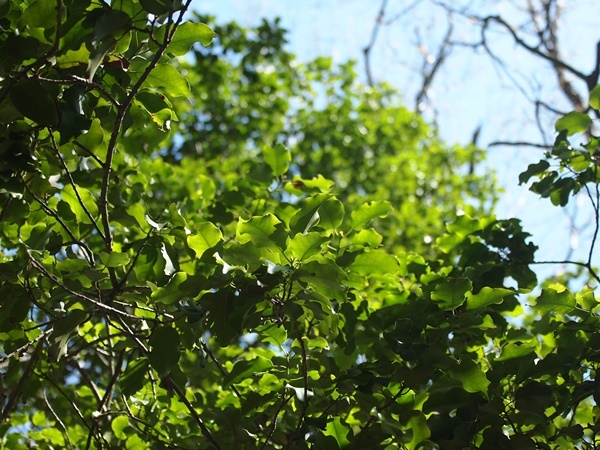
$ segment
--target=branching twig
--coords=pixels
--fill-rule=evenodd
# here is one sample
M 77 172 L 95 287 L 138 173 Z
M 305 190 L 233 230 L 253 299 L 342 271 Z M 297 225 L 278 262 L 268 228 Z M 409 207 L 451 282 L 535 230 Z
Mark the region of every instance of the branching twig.
M 189 7 L 191 0 L 187 0 L 181 8 L 177 19 L 173 22 L 173 11 L 170 12 L 169 19 L 166 25 L 165 37 L 163 42 L 154 55 L 152 59 L 130 91 L 125 100 L 118 109 L 117 115 L 112 133 L 109 140 L 106 159 L 103 166 L 104 170 L 101 187 L 100 200 L 101 215 L 105 234 L 105 247 L 108 252 L 112 251 L 113 238 L 110 224 L 110 220 L 108 204 L 108 196 L 110 185 L 112 170 L 112 165 L 117 143 L 126 114 L 130 108 L 136 95 L 150 74 L 163 56 L 168 46 L 171 42 L 177 28 L 183 19 L 185 13 Z M 116 277 L 112 277 L 113 286 L 116 287 L 118 283 Z
M 185 394 L 169 374 L 163 380 L 164 383 L 176 393 L 180 401 L 185 405 L 199 427 L 204 436 L 213 446 L 217 450 L 221 450 L 220 446 L 202 420 L 193 406 L 186 397 Z M 144 356 L 149 356 L 149 351 L 146 346 L 121 317 L 116 318 L 123 328 L 123 329 L 134 341 Z
M 375 21 L 371 35 L 371 39 L 367 45 L 363 50 L 364 57 L 365 63 L 365 67 L 367 80 L 367 84 L 372 87 L 374 83 L 371 70 L 370 57 L 371 52 L 375 44 L 380 28 L 383 23 L 383 19 L 385 15 L 385 11 L 387 4 L 388 0 L 382 0 L 381 6 Z
M 272 436 L 276 429 L 277 419 L 283 408 L 293 397 L 293 394 L 285 398 L 285 391 L 284 389 L 283 397 L 282 401 L 276 412 L 272 420 L 272 424 L 268 434 L 263 444 L 259 450 L 264 450 L 270 441 Z
M 60 287 L 75 297 L 90 303 L 102 310 L 109 313 L 112 313 L 120 317 L 125 317 L 139 321 L 146 320 L 142 318 L 125 312 L 112 307 L 85 295 L 71 289 L 62 283 L 45 269 L 45 267 L 32 257 L 31 254 L 27 253 L 29 259 L 33 267 L 40 272 L 56 285 Z
M 114 372 L 111 377 L 103 397 L 97 408 L 97 414 L 101 414 L 106 410 L 110 409 L 110 403 L 113 397 L 113 393 L 115 385 L 120 376 L 122 369 L 122 364 L 125 352 L 123 349 L 119 354 L 116 364 L 114 366 Z M 93 436 L 98 428 L 98 417 L 96 414 L 92 414 L 93 419 L 91 427 L 88 434 L 86 449 L 89 449 L 91 445 Z
M 74 242 L 82 248 L 85 254 L 87 262 L 93 267 L 95 266 L 95 262 L 93 253 L 86 244 L 77 239 L 74 234 L 61 218 L 60 215 L 53 210 L 44 202 L 33 193 L 25 181 L 24 184 L 25 188 L 35 201 L 39 204 L 46 214 L 54 218 L 62 227 L 72 240 Z
M 64 170 L 75 193 L 77 199 L 80 205 L 96 230 L 103 240 L 105 240 L 105 237 L 102 231 L 99 227 L 95 219 L 89 210 L 87 206 L 81 197 L 78 188 L 64 159 L 60 153 L 58 146 L 53 133 L 50 133 L 50 137 L 56 154 Z
M 451 48 L 451 39 L 453 31 L 452 15 L 449 18 L 449 25 L 446 33 L 439 48 L 433 64 L 429 69 L 428 66 L 428 56 L 425 58 L 422 70 L 422 82 L 421 87 L 415 99 L 415 111 L 419 112 L 423 110 L 422 104 L 425 98 L 428 98 L 428 92 L 435 76 L 445 61 Z
M 30 376 L 40 356 L 44 344 L 44 340 L 39 340 L 28 361 L 16 385 L 10 394 L 4 406 L 0 412 L 0 423 L 5 421 L 10 416 L 11 412 L 17 405 L 18 400 L 21 395 L 23 386 Z

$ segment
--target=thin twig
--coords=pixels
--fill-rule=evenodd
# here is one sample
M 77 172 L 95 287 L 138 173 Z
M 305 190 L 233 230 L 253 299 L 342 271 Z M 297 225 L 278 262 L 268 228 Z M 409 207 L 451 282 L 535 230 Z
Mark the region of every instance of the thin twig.
M 23 371 L 16 385 L 10 394 L 5 404 L 0 413 L 0 423 L 5 421 L 9 416 L 13 408 L 17 407 L 17 402 L 21 395 L 23 386 L 33 372 L 34 367 L 40 356 L 44 344 L 44 340 L 40 340 L 31 354 L 30 358 Z
M 49 411 L 50 411 L 54 418 L 59 424 L 63 430 L 65 436 L 70 448 L 74 448 L 69 436 L 68 431 L 65 425 L 58 415 L 56 413 L 52 407 L 47 397 L 47 394 L 45 389 L 43 392 L 43 397 L 47 407 Z
M 528 142 L 524 141 L 495 141 L 488 144 L 488 147 L 501 146 L 521 146 L 538 148 L 545 149 L 552 149 L 553 147 L 552 145 L 548 145 L 544 144 Z
M 77 199 L 80 205 L 96 230 L 104 241 L 105 237 L 102 231 L 99 227 L 95 219 L 87 207 L 80 194 L 77 186 L 67 165 L 58 148 L 58 146 L 53 133 L 50 133 L 51 140 L 56 154 L 64 170 L 75 193 Z
M 146 320 L 143 318 L 129 314 L 123 311 L 119 310 L 69 288 L 46 270 L 45 267 L 32 257 L 28 252 L 27 254 L 33 267 L 39 271 L 55 284 L 77 298 L 84 300 L 107 312 L 113 313 L 121 317 L 125 317 L 139 321 Z
M 379 31 L 380 27 L 382 26 L 386 7 L 389 0 L 382 0 L 382 2 L 377 16 L 373 27 L 370 40 L 366 47 L 363 50 L 364 57 L 367 82 L 370 87 L 374 86 L 374 83 L 371 71 L 370 54 L 375 44 Z

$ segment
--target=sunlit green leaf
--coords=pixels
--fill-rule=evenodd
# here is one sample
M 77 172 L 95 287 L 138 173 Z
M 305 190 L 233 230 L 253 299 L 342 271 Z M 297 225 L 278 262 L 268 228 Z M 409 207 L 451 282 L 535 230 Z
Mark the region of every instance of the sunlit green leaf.
M 589 99 L 589 103 L 592 108 L 598 111 L 600 111 L 600 84 L 597 84 L 590 92 Z
M 557 120 L 555 127 L 556 131 L 560 132 L 561 131 L 566 130 L 568 135 L 572 135 L 578 133 L 584 132 L 592 125 L 592 121 L 588 114 L 576 111 L 574 111 L 566 114 Z
M 373 250 L 361 254 L 357 256 L 354 262 L 350 265 L 350 269 L 358 273 L 359 274 L 367 276 L 373 274 L 393 274 L 400 268 L 396 258 L 382 250 Z
M 437 285 L 431 295 L 431 299 L 443 310 L 450 310 L 455 309 L 463 304 L 466 300 L 467 293 L 472 290 L 472 284 L 470 280 L 466 278 L 453 278 L 449 277 Z
M 258 247 L 276 247 L 274 240 L 277 237 L 275 236 L 281 221 L 271 214 L 267 214 L 263 216 L 256 216 L 246 220 L 240 218 L 237 224 L 236 231 L 237 241 L 243 244 L 250 242 Z
M 356 228 L 376 218 L 387 216 L 393 209 L 390 203 L 386 201 L 381 202 L 376 202 L 366 203 L 357 210 L 351 213 L 351 224 L 352 228 Z
M 505 297 L 516 294 L 512 291 L 504 288 L 492 288 L 485 286 L 476 294 L 467 293 L 467 309 L 469 310 L 486 307 L 493 304 L 500 304 Z
M 273 366 L 272 360 L 259 356 L 250 360 L 243 360 L 236 363 L 230 373 L 226 376 L 224 381 L 225 385 L 234 384 L 240 382 L 254 374 L 266 371 Z
M 206 250 L 215 246 L 220 242 L 223 236 L 219 228 L 210 222 L 204 222 L 196 225 L 196 234 L 189 235 L 187 238 L 187 242 L 190 248 L 194 250 L 198 259 L 202 256 Z
M 187 280 L 187 274 L 184 272 L 176 272 L 170 279 L 166 286 L 157 288 L 151 295 L 151 299 L 159 303 L 168 304 L 172 304 L 181 300 L 186 295 L 178 288 L 182 283 Z
M 352 429 L 344 422 L 338 417 L 335 417 L 332 421 L 328 422 L 324 433 L 329 436 L 333 436 L 341 449 L 351 444 L 351 440 L 353 437 Z
M 268 164 L 272 171 L 274 176 L 278 177 L 282 175 L 287 172 L 289 165 L 291 161 L 291 154 L 289 150 L 282 145 L 276 145 L 271 147 L 265 147 L 262 151 L 264 160 Z
M 477 363 L 469 359 L 464 359 L 461 363 L 450 371 L 450 376 L 461 381 L 464 389 L 469 393 L 481 392 L 485 394 L 490 383 L 490 381 L 486 378 L 485 374 L 481 369 Z
M 118 267 L 123 266 L 129 263 L 130 259 L 129 254 L 125 253 L 113 251 L 109 253 L 104 252 L 100 253 L 100 259 L 105 266 L 110 267 Z
M 176 68 L 171 65 L 165 64 L 158 64 L 148 77 L 146 82 L 152 87 L 160 87 L 164 88 L 168 95 L 175 97 L 188 96 L 190 92 L 189 84 L 186 78 L 179 73 Z
M 116 417 L 111 423 L 111 428 L 115 434 L 116 437 L 121 440 L 126 440 L 127 435 L 124 431 L 129 425 L 129 420 L 126 415 L 122 415 Z
M 570 291 L 566 290 L 559 292 L 553 289 L 543 289 L 541 295 L 536 299 L 535 308 L 540 314 L 548 314 L 552 313 L 559 314 L 569 314 L 577 305 L 576 299 Z
M 314 255 L 319 253 L 321 245 L 328 241 L 328 239 L 315 232 L 311 232 L 306 234 L 298 233 L 291 239 L 288 246 L 288 250 L 297 261 L 304 261 Z

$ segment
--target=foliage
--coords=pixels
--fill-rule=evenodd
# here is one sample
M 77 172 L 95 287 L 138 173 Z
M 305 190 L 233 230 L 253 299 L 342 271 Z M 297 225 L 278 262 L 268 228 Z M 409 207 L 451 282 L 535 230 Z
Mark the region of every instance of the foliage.
M 215 34 L 197 18 L 183 20 L 189 1 L 122 0 L 111 3 L 39 0 L 0 3 L 2 35 L 0 110 L 2 165 L 0 169 L 0 231 L 1 447 L 13 449 L 30 448 L 369 448 L 593 448 L 598 430 L 596 367 L 599 353 L 597 303 L 592 289 L 573 294 L 558 279 L 544 284 L 526 311 L 518 299 L 537 285 L 531 269 L 535 248 L 516 219 L 498 220 L 488 213 L 495 197 L 490 179 L 469 173 L 469 166 L 483 157 L 476 148 L 447 147 L 423 121 L 402 107 L 390 87 L 363 88 L 349 64 L 336 67 L 323 58 L 301 66 L 284 49 L 285 35 L 276 22 L 247 31 L 234 24 L 214 28 L 221 40 L 207 48 Z M 557 142 L 561 146 L 574 124 L 568 117 Z M 596 189 L 596 177 L 585 183 Z

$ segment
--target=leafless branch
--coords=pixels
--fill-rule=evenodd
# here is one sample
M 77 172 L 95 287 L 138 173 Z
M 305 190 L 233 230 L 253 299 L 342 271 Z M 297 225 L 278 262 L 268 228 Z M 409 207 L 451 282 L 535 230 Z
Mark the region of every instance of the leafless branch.
M 381 6 L 380 8 L 373 27 L 370 40 L 366 47 L 363 50 L 364 57 L 365 63 L 365 68 L 368 86 L 373 86 L 374 84 L 371 69 L 370 55 L 373 48 L 376 42 L 380 27 L 382 26 L 386 7 L 389 0 L 382 0 Z
M 425 99 L 428 99 L 428 92 L 433 81 L 440 68 L 441 68 L 451 50 L 451 40 L 453 32 L 453 25 L 452 16 L 449 16 L 448 23 L 448 28 L 435 56 L 433 64 L 430 64 L 430 55 L 426 55 L 422 67 L 422 81 L 420 89 L 415 100 L 415 112 L 423 111 Z
M 542 144 L 523 141 L 494 141 L 490 143 L 489 142 L 488 147 L 501 146 L 508 146 L 527 147 L 531 147 L 543 149 L 548 149 L 546 150 L 552 149 L 552 145 Z

